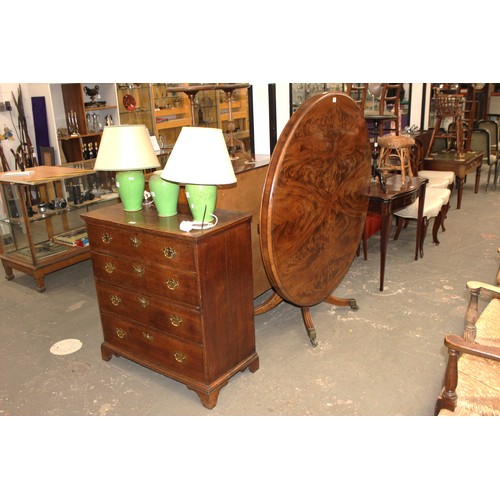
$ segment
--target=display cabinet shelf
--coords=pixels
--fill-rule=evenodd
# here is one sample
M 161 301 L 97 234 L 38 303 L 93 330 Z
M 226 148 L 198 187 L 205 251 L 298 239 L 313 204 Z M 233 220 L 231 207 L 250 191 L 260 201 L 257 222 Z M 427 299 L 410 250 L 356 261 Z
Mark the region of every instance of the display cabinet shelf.
M 0 175 L 1 196 L 0 201 L 0 256 L 7 280 L 14 280 L 14 269 L 34 277 L 38 292 L 45 292 L 45 275 L 89 258 L 88 240 L 85 233 L 85 225 L 81 216 L 99 206 L 114 204 L 118 201 L 118 193 L 104 187 L 112 182 L 102 182 L 103 173 L 88 169 L 78 168 L 76 163 L 74 167 L 39 166 L 20 173 L 6 172 Z

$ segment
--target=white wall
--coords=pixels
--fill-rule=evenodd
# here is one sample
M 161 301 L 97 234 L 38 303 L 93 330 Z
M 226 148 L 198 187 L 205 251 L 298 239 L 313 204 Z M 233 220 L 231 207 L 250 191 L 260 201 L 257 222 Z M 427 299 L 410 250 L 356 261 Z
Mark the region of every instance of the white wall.
M 277 136 L 279 137 L 283 129 L 287 123 L 290 117 L 290 83 L 280 83 L 276 85 L 276 94 Z
M 269 107 L 268 84 L 259 83 L 253 84 L 249 82 L 252 86 L 253 98 L 254 139 L 255 154 L 269 154 L 270 150 L 269 121 Z
M 269 115 L 269 106 L 268 83 L 259 83 L 255 84 L 250 82 L 252 86 L 253 92 L 254 120 L 254 145 L 256 154 L 270 154 L 270 138 Z M 289 83 L 277 83 L 276 86 L 276 111 L 277 133 L 278 138 L 290 117 L 289 88 Z

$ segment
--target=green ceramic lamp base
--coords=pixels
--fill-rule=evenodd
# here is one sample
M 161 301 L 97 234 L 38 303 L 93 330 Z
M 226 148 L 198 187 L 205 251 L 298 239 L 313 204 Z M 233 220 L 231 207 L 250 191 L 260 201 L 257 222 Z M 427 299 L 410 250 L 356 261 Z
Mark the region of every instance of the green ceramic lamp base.
M 213 185 L 202 185 L 186 184 L 185 190 L 187 199 L 193 218 L 193 223 L 207 223 L 212 221 L 216 203 L 217 193 L 217 186 Z
M 136 170 L 132 171 L 125 171 L 117 172 L 116 179 L 116 185 L 118 189 L 119 195 L 122 202 L 124 211 L 138 211 L 142 210 L 142 202 L 144 194 L 145 182 L 144 172 L 141 170 Z

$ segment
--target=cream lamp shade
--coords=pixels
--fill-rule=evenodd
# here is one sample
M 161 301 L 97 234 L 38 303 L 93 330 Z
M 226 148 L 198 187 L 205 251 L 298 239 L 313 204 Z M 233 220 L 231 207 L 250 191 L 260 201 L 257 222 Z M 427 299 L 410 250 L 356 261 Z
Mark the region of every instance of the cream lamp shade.
M 156 168 L 160 166 L 158 159 L 155 153 L 146 126 L 142 125 L 130 125 L 108 126 L 104 128 L 94 168 L 97 171 L 116 171 L 116 185 L 125 211 L 141 211 L 145 184 L 145 179 L 143 170 Z
M 223 134 L 222 129 L 202 127 L 183 127 L 179 135 L 161 176 L 163 179 L 184 184 L 213 185 L 222 185 L 236 183 L 236 179 Z
M 126 125 L 106 126 L 103 131 L 94 168 L 95 170 L 104 171 L 119 171 L 140 170 L 156 168 L 160 166 L 158 159 L 155 153 L 147 130 L 145 125 L 141 124 L 139 125 Z
M 224 137 L 221 129 L 198 127 L 183 127 L 162 173 L 161 177 L 167 181 L 185 184 L 185 192 L 187 201 L 194 219 L 192 224 L 201 224 L 202 229 L 215 219 L 215 209 L 218 185 L 236 184 L 236 178 Z

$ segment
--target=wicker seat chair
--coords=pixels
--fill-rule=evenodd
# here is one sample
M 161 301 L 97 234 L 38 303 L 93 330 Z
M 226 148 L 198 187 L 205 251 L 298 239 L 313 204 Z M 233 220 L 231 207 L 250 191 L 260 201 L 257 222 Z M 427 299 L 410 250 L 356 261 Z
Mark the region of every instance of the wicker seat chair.
M 458 335 L 446 335 L 444 343 L 448 350 L 448 360 L 443 387 L 436 402 L 435 415 L 448 416 L 456 415 L 463 416 L 500 416 L 500 287 L 473 281 L 466 283 L 470 294 L 469 304 L 466 312 L 464 333 L 463 337 Z M 488 296 L 490 300 L 484 308 L 480 305 L 479 296 Z M 496 281 L 500 285 L 500 268 Z

